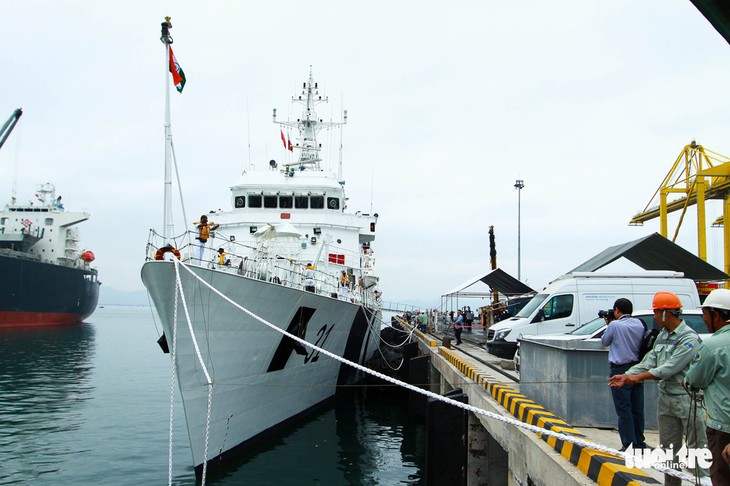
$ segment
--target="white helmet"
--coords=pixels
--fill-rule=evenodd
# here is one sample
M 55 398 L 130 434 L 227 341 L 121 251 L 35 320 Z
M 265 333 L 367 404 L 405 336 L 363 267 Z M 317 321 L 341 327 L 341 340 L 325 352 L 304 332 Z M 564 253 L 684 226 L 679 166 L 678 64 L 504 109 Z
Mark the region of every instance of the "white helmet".
M 719 288 L 712 291 L 707 297 L 704 302 L 701 306 L 703 308 L 713 308 L 726 310 L 730 310 L 730 289 Z

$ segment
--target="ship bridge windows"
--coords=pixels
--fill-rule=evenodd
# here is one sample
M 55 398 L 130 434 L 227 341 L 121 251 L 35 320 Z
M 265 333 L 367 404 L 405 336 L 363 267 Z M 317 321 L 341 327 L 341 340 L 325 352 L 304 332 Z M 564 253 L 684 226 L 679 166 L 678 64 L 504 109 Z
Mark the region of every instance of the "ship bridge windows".
M 323 209 L 324 207 L 324 196 L 310 196 L 310 208 L 313 209 Z
M 308 209 L 309 207 L 309 197 L 305 195 L 298 195 L 294 197 L 295 208 L 298 209 Z
M 285 209 L 289 209 L 293 207 L 293 197 L 289 195 L 283 195 L 279 196 L 279 208 Z
M 248 206 L 251 208 L 261 208 L 262 206 L 262 196 L 260 195 L 248 195 Z
M 264 208 L 277 208 L 278 197 L 275 195 L 265 195 L 263 198 Z
M 284 195 L 268 194 L 249 194 L 246 196 L 234 196 L 234 207 L 237 209 L 248 207 L 248 208 L 283 209 L 321 209 L 340 210 L 342 205 L 341 197 L 326 197 L 325 194 L 297 194 L 293 195 L 289 194 Z

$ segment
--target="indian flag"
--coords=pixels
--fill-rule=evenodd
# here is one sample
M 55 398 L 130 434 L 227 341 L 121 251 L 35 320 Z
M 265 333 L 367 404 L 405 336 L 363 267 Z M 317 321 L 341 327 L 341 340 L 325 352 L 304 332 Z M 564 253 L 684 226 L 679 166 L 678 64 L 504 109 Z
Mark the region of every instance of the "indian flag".
M 170 67 L 169 68 L 173 78 L 173 82 L 178 92 L 182 93 L 184 87 L 186 82 L 186 78 L 184 72 L 181 68 L 175 57 L 173 52 L 171 46 L 168 46 L 169 50 Z

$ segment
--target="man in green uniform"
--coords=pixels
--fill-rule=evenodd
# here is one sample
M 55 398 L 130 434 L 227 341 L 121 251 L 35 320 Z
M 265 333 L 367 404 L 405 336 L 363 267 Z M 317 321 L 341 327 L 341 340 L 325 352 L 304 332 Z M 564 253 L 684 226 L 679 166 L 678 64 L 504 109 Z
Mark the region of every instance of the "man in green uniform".
M 609 387 L 620 387 L 637 383 L 647 380 L 659 380 L 659 392 L 657 408 L 660 447 L 667 448 L 672 447 L 674 452 L 673 463 L 678 464 L 677 453 L 682 446 L 685 430 L 687 435 L 687 448 L 702 448 L 706 446 L 705 420 L 703 415 L 689 417 L 691 401 L 683 386 L 683 380 L 690 362 L 696 353 L 699 345 L 699 336 L 680 318 L 682 305 L 679 297 L 670 292 L 658 292 L 653 299 L 654 318 L 662 328 L 652 350 L 648 352 L 641 362 L 628 369 L 626 374 L 612 376 L 609 381 Z M 665 474 L 665 486 L 681 485 L 681 479 Z M 705 471 L 699 470 L 700 475 L 706 475 Z
M 419 324 L 419 329 L 423 332 L 427 332 L 428 330 L 428 317 L 426 313 L 420 311 L 417 315 L 417 319 Z
M 700 345 L 685 377 L 685 383 L 690 387 L 696 389 L 704 389 L 704 400 L 707 412 L 707 426 L 706 431 L 709 448 L 712 454 L 712 463 L 710 470 L 713 486 L 730 486 L 730 468 L 723 458 L 723 450 L 730 445 L 730 326 L 726 325 L 730 317 L 730 289 L 716 289 L 709 294 L 702 306 L 703 318 L 708 328 L 713 335 Z

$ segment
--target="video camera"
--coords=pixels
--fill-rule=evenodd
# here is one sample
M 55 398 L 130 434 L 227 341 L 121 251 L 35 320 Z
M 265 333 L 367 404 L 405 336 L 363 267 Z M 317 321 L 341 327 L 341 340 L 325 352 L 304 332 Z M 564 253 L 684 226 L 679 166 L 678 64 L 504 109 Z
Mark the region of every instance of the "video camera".
M 605 319 L 613 320 L 615 318 L 613 309 L 608 309 L 610 310 L 599 310 L 598 313 L 598 317 Z

